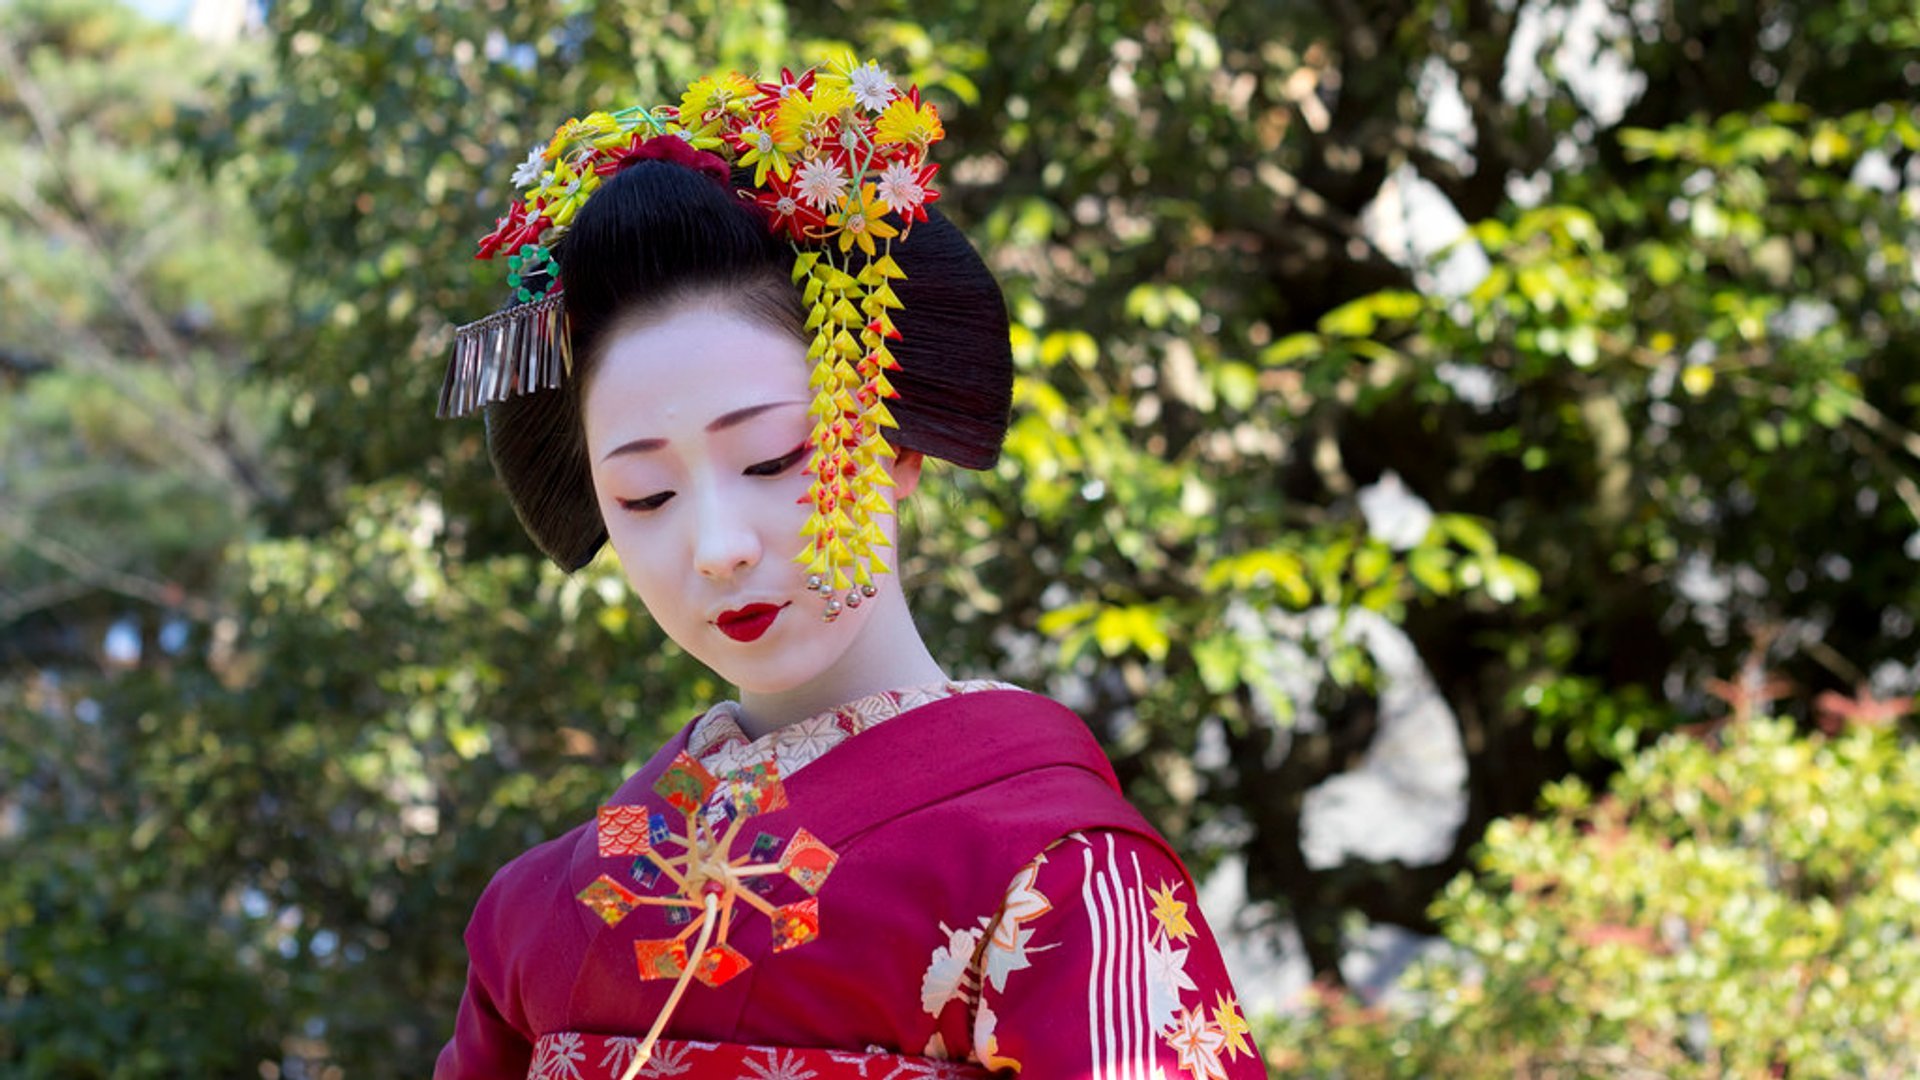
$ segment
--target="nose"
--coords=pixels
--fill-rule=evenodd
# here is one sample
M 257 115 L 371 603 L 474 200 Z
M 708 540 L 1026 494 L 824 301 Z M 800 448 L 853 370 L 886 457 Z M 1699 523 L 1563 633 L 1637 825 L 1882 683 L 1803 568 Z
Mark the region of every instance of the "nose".
M 762 555 L 762 546 L 757 531 L 751 527 L 746 507 L 737 504 L 722 491 L 715 491 L 704 498 L 696 521 L 698 532 L 694 544 L 694 563 L 697 573 L 710 580 L 719 580 L 756 566 Z

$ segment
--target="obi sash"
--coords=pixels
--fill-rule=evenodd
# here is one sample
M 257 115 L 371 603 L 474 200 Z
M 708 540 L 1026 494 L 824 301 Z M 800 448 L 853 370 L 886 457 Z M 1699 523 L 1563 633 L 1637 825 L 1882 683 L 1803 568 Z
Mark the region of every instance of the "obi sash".
M 860 1052 L 824 1049 L 756 1046 L 668 1039 L 658 1043 L 648 1063 L 636 1075 L 637 1080 L 674 1077 L 767 1080 L 844 1080 L 986 1080 L 991 1074 L 976 1065 L 894 1054 L 879 1050 Z M 642 1041 L 638 1037 L 559 1032 L 538 1039 L 527 1075 L 529 1080 L 621 1080 Z

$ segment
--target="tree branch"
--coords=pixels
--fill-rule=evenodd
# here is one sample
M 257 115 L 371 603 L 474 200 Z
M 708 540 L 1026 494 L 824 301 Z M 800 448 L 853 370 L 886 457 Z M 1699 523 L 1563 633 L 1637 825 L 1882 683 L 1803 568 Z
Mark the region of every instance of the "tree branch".
M 186 370 L 187 351 L 140 289 L 136 288 L 117 260 L 110 258 L 92 222 L 93 214 L 80 197 L 81 188 L 69 164 L 66 139 L 38 84 L 17 57 L 10 39 L 0 36 L 0 74 L 11 81 L 32 122 L 62 189 L 68 192 L 78 213 L 76 219 L 68 223 L 55 214 L 53 224 L 68 226 L 62 230 L 104 268 L 103 278 L 110 291 L 153 349 L 177 369 Z
M 63 542 L 35 532 L 28 523 L 11 515 L 0 515 L 0 533 L 33 554 L 63 569 L 88 586 L 152 604 L 166 609 L 183 611 L 192 618 L 206 620 L 214 611 L 213 605 L 203 598 L 191 595 L 178 583 L 153 581 L 101 563 Z M 0 615 L 8 615 L 8 608 L 0 608 Z

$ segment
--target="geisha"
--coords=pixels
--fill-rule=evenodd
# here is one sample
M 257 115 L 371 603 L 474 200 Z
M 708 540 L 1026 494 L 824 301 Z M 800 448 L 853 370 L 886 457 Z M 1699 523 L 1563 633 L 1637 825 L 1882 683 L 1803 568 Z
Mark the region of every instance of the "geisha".
M 938 113 L 879 67 L 847 58 L 796 77 L 701 79 L 673 106 L 571 119 L 514 174 L 519 193 L 480 254 L 509 257 L 514 304 L 458 333 L 441 413 L 486 410 L 489 450 L 523 523 L 542 550 L 571 572 L 610 542 L 635 593 L 668 636 L 739 691 L 691 722 L 577 828 L 514 859 L 489 884 L 470 919 L 467 990 L 437 1078 L 834 1077 L 1253 1078 L 1265 1071 L 1182 862 L 1127 802 L 1085 724 L 1058 703 L 1000 682 L 951 680 L 917 633 L 903 590 L 888 583 L 894 505 L 920 485 L 929 456 L 978 470 L 994 464 L 1009 419 L 1012 373 L 1004 299 L 983 261 L 933 203 Z

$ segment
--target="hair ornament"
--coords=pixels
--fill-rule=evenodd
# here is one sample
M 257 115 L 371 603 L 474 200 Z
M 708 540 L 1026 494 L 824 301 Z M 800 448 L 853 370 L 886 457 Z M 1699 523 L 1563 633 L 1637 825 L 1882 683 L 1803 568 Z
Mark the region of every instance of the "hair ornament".
M 906 276 L 890 253 L 939 197 L 927 153 L 945 135 L 938 112 L 912 85 L 902 89 L 879 63 L 846 53 L 821 67 L 762 80 L 733 72 L 696 79 L 673 105 L 595 112 L 564 122 L 510 176 L 518 195 L 477 247 L 476 258 L 508 257 L 514 307 L 458 329 L 438 413 L 458 417 L 509 397 L 557 387 L 572 367 L 561 289 L 549 252 L 604 180 L 640 160 L 664 160 L 708 176 L 761 208 L 771 229 L 794 246 L 793 281 L 805 305 L 812 398 L 808 503 L 812 506 L 797 557 L 829 618 L 869 596 L 887 567 L 877 551 L 888 543 L 877 519 L 891 513 L 886 462 L 895 455 L 882 431 L 897 426 L 885 403 L 898 395 L 887 374 L 900 368 L 887 343 L 901 338 L 893 317 L 903 306 L 892 285 Z M 734 170 L 752 170 L 750 186 L 734 187 Z

